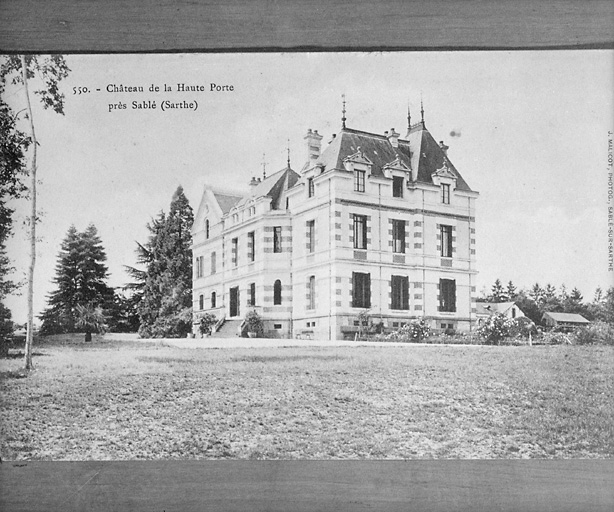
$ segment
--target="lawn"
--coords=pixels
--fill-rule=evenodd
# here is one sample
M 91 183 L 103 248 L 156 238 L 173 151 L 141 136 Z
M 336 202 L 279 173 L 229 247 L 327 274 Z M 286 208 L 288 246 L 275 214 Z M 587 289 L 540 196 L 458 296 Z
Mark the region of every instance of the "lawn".
M 336 347 L 238 349 L 182 349 L 152 343 L 97 340 L 92 343 L 49 343 L 35 346 L 35 371 L 21 378 L 22 359 L 13 358 L 0 360 L 0 397 L 1 401 L 0 456 L 5 460 L 200 459 L 310 459 L 523 458 L 611 458 L 614 453 L 614 347 L 602 346 L 554 346 L 512 347 L 468 346 Z

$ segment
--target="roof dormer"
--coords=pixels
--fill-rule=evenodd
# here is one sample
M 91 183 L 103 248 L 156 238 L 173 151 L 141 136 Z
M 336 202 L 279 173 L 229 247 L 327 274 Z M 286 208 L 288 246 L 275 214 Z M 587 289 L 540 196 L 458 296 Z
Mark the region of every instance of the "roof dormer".
M 442 167 L 438 169 L 433 173 L 431 175 L 434 184 L 438 186 L 443 183 L 453 185 L 455 186 L 457 178 L 456 174 L 452 170 L 448 164 L 447 160 L 444 160 Z
M 365 171 L 370 174 L 373 166 L 373 162 L 364 154 L 359 146 L 357 150 L 354 154 L 350 155 L 343 160 L 344 168 L 349 171 L 353 171 L 358 170 Z
M 395 175 L 401 175 L 409 177 L 408 175 L 411 175 L 411 168 L 402 160 L 397 153 L 396 159 L 388 163 L 383 166 L 382 170 L 386 178 L 391 178 Z

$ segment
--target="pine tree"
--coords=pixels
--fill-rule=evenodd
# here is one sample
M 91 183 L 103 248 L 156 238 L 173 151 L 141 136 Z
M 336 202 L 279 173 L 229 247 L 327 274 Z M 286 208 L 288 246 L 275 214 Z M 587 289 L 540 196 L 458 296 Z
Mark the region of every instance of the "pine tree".
M 91 224 L 84 232 L 79 233 L 74 225 L 70 227 L 65 238 L 62 243 L 56 267 L 56 276 L 53 280 L 57 286 L 56 290 L 51 293 L 48 300 L 49 306 L 40 317 L 43 322 L 41 328 L 41 334 L 47 334 L 75 332 L 77 319 L 79 318 L 78 307 L 85 308 L 99 308 L 107 309 L 111 306 L 113 299 L 113 290 L 107 286 L 108 270 L 105 264 L 106 254 L 103 248 L 95 226 Z
M 511 280 L 510 280 L 507 285 L 507 291 L 506 289 L 507 296 L 509 301 L 514 301 L 518 294 L 516 286 L 515 286 Z
M 505 291 L 501 282 L 498 278 L 494 283 L 491 290 L 491 294 L 492 302 L 497 303 L 505 301 L 506 299 Z
M 193 212 L 181 186 L 174 192 L 168 216 L 163 211 L 147 225 L 150 235 L 146 244 L 137 244 L 137 263 L 146 266 L 145 270 L 127 266 L 128 273 L 138 281 L 130 287 L 140 296 L 137 307 L 140 321 L 139 334 L 143 337 L 183 337 L 191 331 L 192 317 L 192 269 L 191 228 L 193 221 Z

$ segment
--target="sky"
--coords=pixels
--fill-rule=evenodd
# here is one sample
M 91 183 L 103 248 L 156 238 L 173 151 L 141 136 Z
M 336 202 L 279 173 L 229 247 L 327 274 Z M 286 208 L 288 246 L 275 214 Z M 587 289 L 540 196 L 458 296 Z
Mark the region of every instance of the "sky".
M 447 155 L 472 189 L 480 192 L 476 212 L 478 292 L 489 289 L 496 278 L 523 288 L 536 283 L 578 288 L 589 301 L 597 287 L 614 286 L 614 272 L 608 272 L 607 208 L 608 144 L 614 130 L 614 52 L 607 50 L 566 51 L 222 54 L 74 55 L 65 57 L 71 73 L 60 85 L 66 97 L 64 117 L 34 104 L 34 116 L 39 144 L 38 158 L 40 223 L 35 280 L 35 314 L 41 314 L 51 291 L 60 244 L 71 224 L 83 231 L 91 222 L 97 227 L 108 257 L 110 286 L 121 286 L 130 281 L 122 266 L 135 264 L 135 243 L 147 240 L 146 224 L 161 210 L 168 211 L 173 192 L 180 184 L 195 211 L 205 184 L 227 190 L 246 189 L 251 176 L 262 176 L 263 160 L 269 174 L 285 167 L 289 147 L 292 168 L 300 171 L 306 159 L 305 134 L 310 127 L 323 135 L 323 148 L 341 126 L 342 93 L 346 95 L 347 127 L 381 134 L 393 128 L 405 136 L 408 104 L 417 123 L 422 98 L 426 125 L 437 141 L 442 140 L 450 147 Z M 8 242 L 8 252 L 17 270 L 12 278 L 25 281 L 29 250 L 24 222 L 30 207 L 24 200 L 15 202 L 15 234 Z M 5 301 L 17 323 L 26 320 L 26 286 Z M 10 85 L 5 100 L 17 111 L 26 107 L 23 87 Z M 198 103 L 197 109 L 161 109 L 163 101 L 177 102 Z M 142 93 L 108 91 L 112 86 L 143 87 Z M 205 91 L 177 92 L 178 84 L 203 87 Z M 131 108 L 134 100 L 138 104 L 156 102 L 156 109 Z M 212 91 L 211 84 L 227 87 Z M 127 108 L 110 108 L 122 102 Z M 148 91 L 153 84 L 160 92 Z

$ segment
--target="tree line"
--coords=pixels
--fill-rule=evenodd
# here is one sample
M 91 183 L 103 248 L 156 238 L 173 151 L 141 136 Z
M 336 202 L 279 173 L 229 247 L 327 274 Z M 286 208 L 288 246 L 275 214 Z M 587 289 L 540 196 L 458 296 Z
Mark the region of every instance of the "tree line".
M 563 284 L 558 288 L 549 283 L 542 287 L 538 282 L 526 289 L 518 289 L 511 280 L 505 286 L 500 279 L 496 279 L 488 292 L 483 291 L 482 296 L 478 298 L 478 302 L 498 303 L 503 302 L 516 302 L 525 315 L 538 325 L 542 323 L 544 312 L 555 312 L 579 314 L 591 321 L 601 321 L 614 324 L 614 286 L 604 291 L 601 287 L 597 288 L 591 301 L 587 301 L 579 290 L 575 287 L 570 290 Z

